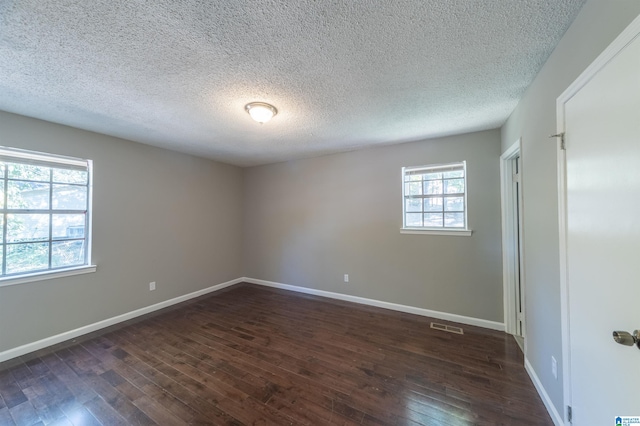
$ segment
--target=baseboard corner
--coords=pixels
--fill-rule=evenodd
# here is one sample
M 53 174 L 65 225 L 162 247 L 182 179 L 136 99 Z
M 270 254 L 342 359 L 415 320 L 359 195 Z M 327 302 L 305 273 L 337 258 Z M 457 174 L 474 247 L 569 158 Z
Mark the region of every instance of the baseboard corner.
M 170 306 L 226 288 L 239 283 L 243 282 L 243 277 L 232 280 L 215 285 L 190 293 L 132 311 L 109 318 L 32 342 L 0 352 L 0 363 L 6 361 L 16 358 L 47 347 L 55 345 L 110 326 L 144 315 Z
M 269 281 L 247 277 L 242 277 L 244 282 L 275 288 L 287 290 L 357 303 L 372 306 L 429 317 L 500 331 L 505 331 L 505 325 L 503 323 L 471 317 L 443 312 L 383 301 L 322 290 Z

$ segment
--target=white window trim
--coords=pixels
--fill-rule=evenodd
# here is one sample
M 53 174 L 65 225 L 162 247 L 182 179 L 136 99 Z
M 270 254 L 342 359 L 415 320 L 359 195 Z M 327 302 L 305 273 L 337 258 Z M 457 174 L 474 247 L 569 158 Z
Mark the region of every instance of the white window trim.
M 0 278 L 0 287 L 22 284 L 26 283 L 59 278 L 96 272 L 98 266 L 94 265 L 82 265 L 84 266 L 76 267 L 44 271 L 33 273 L 29 273 L 18 276 L 12 276 Z
M 462 229 L 454 230 L 449 228 L 445 229 L 437 229 L 415 228 L 401 228 L 399 233 L 406 234 L 413 234 L 420 235 L 418 234 L 429 235 L 438 235 L 461 236 L 471 236 L 473 231 L 469 229 Z
M 85 169 L 88 160 L 81 159 L 73 157 L 64 156 L 53 154 L 42 153 L 15 148 L 4 147 L 0 147 L 0 156 L 6 156 L 10 158 L 19 158 L 25 160 L 39 161 L 39 162 L 60 164 L 68 166 L 73 166 Z
M 422 166 L 403 167 L 401 171 L 402 197 L 402 220 L 403 226 L 400 230 L 400 234 L 431 235 L 458 236 L 471 236 L 473 231 L 468 226 L 468 199 L 467 201 L 468 187 L 467 172 L 466 161 L 438 164 Z M 464 206 L 465 228 L 425 228 L 427 227 L 414 228 L 405 226 L 406 215 L 405 208 L 405 175 L 407 171 L 427 169 L 430 170 L 445 169 L 458 164 L 462 165 L 464 172 L 465 185 L 464 198 Z

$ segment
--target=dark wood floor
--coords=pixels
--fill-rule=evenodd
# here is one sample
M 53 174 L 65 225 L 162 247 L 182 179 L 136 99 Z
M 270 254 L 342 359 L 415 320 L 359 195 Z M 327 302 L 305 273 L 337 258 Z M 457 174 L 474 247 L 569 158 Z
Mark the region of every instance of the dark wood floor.
M 0 364 L 0 425 L 89 425 L 276 424 L 280 425 L 363 424 L 405 425 L 553 425 L 524 369 L 522 355 L 513 338 L 503 333 L 467 326 L 463 336 L 430 329 L 429 318 L 243 284 L 218 293 L 66 347 L 61 346 Z

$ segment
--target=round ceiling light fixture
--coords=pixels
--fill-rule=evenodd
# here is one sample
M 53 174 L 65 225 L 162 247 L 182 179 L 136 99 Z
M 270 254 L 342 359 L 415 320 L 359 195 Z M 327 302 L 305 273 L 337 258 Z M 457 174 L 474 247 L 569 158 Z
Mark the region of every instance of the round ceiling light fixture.
M 258 122 L 262 124 L 272 119 L 277 113 L 277 109 L 273 106 L 269 104 L 261 102 L 252 102 L 245 105 L 245 109 L 251 117 L 253 119 Z

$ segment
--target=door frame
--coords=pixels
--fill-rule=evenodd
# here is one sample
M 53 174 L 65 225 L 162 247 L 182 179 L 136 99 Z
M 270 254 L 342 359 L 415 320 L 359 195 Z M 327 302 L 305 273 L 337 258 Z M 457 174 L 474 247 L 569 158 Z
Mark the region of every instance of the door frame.
M 567 218 L 567 187 L 566 164 L 566 152 L 562 143 L 565 137 L 557 138 L 558 201 L 559 242 L 561 314 L 562 353 L 562 364 L 563 396 L 564 402 L 563 417 L 564 423 L 568 423 L 568 407 L 572 405 L 571 381 L 571 363 L 569 302 L 570 292 L 568 275 Z M 564 105 L 576 94 L 608 63 L 629 44 L 640 35 L 640 16 L 638 16 L 629 25 L 579 76 L 556 100 L 556 116 L 557 120 L 556 131 L 558 135 L 564 135 L 565 129 L 565 114 Z
M 503 294 L 505 331 L 510 334 L 517 335 L 516 307 L 517 283 L 514 278 L 516 270 L 514 265 L 518 262 L 520 269 L 520 288 L 523 307 L 523 319 L 522 338 L 525 334 L 524 327 L 525 320 L 524 315 L 524 284 L 523 241 L 520 241 L 520 252 L 514 244 L 518 237 L 517 233 L 520 229 L 520 238 L 523 238 L 523 226 L 522 183 L 520 187 L 520 195 L 519 200 L 514 200 L 513 185 L 513 159 L 521 155 L 521 137 L 500 156 L 501 200 L 502 226 Z M 514 223 L 514 208 L 516 202 L 519 207 L 519 224 Z M 522 177 L 522 161 L 520 161 L 520 174 Z

